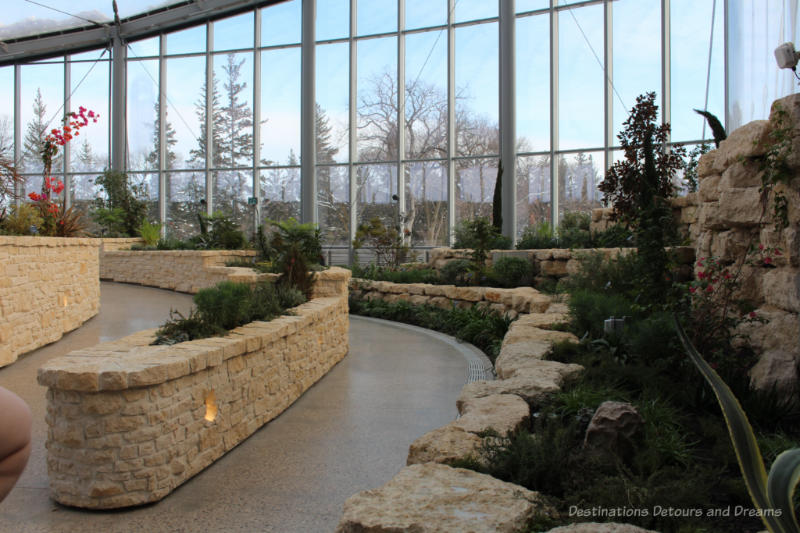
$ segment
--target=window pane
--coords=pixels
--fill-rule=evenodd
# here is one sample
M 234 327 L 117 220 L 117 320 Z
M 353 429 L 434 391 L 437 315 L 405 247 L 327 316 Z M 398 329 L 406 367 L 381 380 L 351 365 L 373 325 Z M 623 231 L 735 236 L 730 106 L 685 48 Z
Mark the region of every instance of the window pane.
M 219 104 L 213 111 L 213 124 L 214 142 L 219 144 L 214 149 L 214 166 L 224 168 L 251 166 L 253 153 L 252 80 L 253 74 L 252 53 L 214 55 L 214 76 L 219 85 Z
M 169 154 L 167 168 L 172 169 L 204 167 L 205 155 L 204 145 L 205 127 L 205 57 L 187 57 L 167 59 L 167 94 L 168 102 L 166 132 L 167 149 Z
M 262 210 L 262 216 L 264 220 L 285 220 L 291 217 L 299 220 L 300 212 L 300 170 L 297 166 L 290 168 L 274 168 L 262 170 L 260 174 L 260 179 Z
M 14 72 L 13 67 L 2 67 L 0 70 L 0 157 L 4 157 L 13 159 L 14 151 L 13 153 L 14 137 L 13 131 L 14 115 Z
M 220 20 L 213 23 L 214 35 L 214 50 L 229 50 L 247 48 L 252 48 L 254 43 L 254 12 L 246 12 L 244 14 Z
M 392 32 L 397 30 L 397 0 L 371 0 L 368 2 L 358 2 L 357 7 L 358 11 L 357 15 L 358 17 L 357 23 L 358 35 L 365 35 Z
M 516 0 L 515 5 L 516 12 L 519 13 L 536 10 L 549 8 L 550 4 L 550 0 Z
M 167 54 L 205 53 L 206 49 L 206 24 L 191 28 L 166 35 L 167 42 Z
M 661 49 L 659 36 L 661 31 L 661 0 L 623 0 L 613 5 L 613 48 L 614 52 L 613 69 L 614 86 L 618 94 L 614 94 L 613 107 L 613 131 L 615 136 L 611 142 L 616 146 L 619 142 L 616 136 L 622 129 L 622 124 L 627 118 L 636 101 L 636 97 L 647 92 L 655 92 L 658 96 L 656 101 L 659 106 L 659 122 L 661 118 L 661 110 L 663 99 L 661 93 Z
M 127 72 L 127 123 L 128 169 L 135 170 L 158 169 L 158 141 L 156 128 L 158 113 L 158 85 L 159 73 L 157 60 L 148 60 L 144 61 L 129 61 Z
M 168 235 L 174 238 L 185 239 L 198 233 L 198 224 L 197 213 L 205 213 L 206 206 L 200 201 L 205 199 L 205 172 L 172 172 L 166 174 L 166 189 L 168 196 L 166 200 L 167 212 L 166 230 Z
M 278 4 L 262 9 L 261 13 L 262 19 L 262 25 L 261 46 L 268 46 L 299 43 L 301 42 L 301 10 L 302 4 L 300 0 L 292 0 Z
M 518 18 L 516 24 L 517 51 L 516 55 L 517 135 L 517 150 L 524 152 L 545 151 L 550 149 L 550 24 L 548 15 Z
M 350 221 L 349 184 L 348 166 L 318 166 L 317 170 L 318 190 L 318 203 L 319 225 L 324 243 L 330 245 L 348 245 L 350 241 L 349 231 Z
M 397 40 L 394 36 L 389 38 L 371 39 L 358 42 L 358 116 L 359 120 L 358 133 L 358 153 L 359 161 L 382 161 L 397 159 Z
M 127 50 L 128 57 L 132 59 L 144 57 L 159 56 L 160 41 L 158 36 L 128 43 Z
M 498 16 L 498 2 L 483 0 L 459 0 L 456 5 L 455 10 L 455 22 L 461 22 L 494 17 Z
M 316 77 L 317 88 L 316 93 L 320 121 L 327 124 L 330 129 L 327 140 L 318 146 L 324 147 L 324 152 L 336 162 L 348 162 L 349 156 L 348 132 L 349 124 L 349 51 L 347 43 L 338 43 L 317 46 Z
M 456 164 L 456 222 L 481 216 L 491 219 L 492 213 L 492 202 L 497 173 L 498 158 L 481 158 L 458 160 Z
M 140 188 L 143 193 L 143 197 L 147 206 L 147 218 L 152 222 L 159 221 L 158 197 L 159 193 L 159 186 L 158 173 L 127 173 L 130 183 Z
M 440 37 L 439 30 L 416 34 L 411 34 L 406 37 L 406 74 L 405 107 L 406 133 L 406 159 L 426 159 L 443 158 L 447 154 L 447 46 L 446 39 Z
M 324 40 L 341 38 L 349 36 L 350 28 L 350 0 L 327 0 L 323 2 L 317 2 L 316 35 L 317 40 Z
M 100 226 L 92 221 L 89 215 L 90 210 L 93 208 L 93 203 L 102 188 L 93 184 L 98 174 L 93 174 L 85 174 L 73 175 L 70 177 L 71 183 L 71 204 L 75 210 L 80 210 L 83 214 L 83 221 L 86 226 L 86 230 L 92 234 L 99 234 Z
M 391 196 L 397 194 L 397 167 L 393 165 L 360 165 L 356 167 L 357 191 L 357 219 L 359 224 L 365 223 L 374 217 L 380 217 L 387 226 L 393 227 L 397 209 L 396 205 Z
M 70 61 L 94 61 L 102 58 L 102 59 L 106 60 L 110 58 L 110 53 L 104 49 L 94 50 L 77 54 L 71 54 L 69 57 Z
M 62 126 L 64 96 L 63 93 L 64 67 L 62 63 L 43 65 L 22 65 L 21 70 L 21 114 L 23 151 L 23 172 L 40 174 L 43 169 L 41 154 L 44 139 L 51 129 Z M 52 172 L 57 173 L 63 170 L 63 153 L 60 149 L 52 164 Z M 41 175 L 34 180 L 28 179 L 29 186 L 26 191 L 38 191 L 41 187 Z
M 410 163 L 406 166 L 407 170 L 406 201 L 407 225 L 410 224 L 411 236 L 411 243 L 415 245 L 436 246 L 444 245 L 448 234 L 447 219 L 447 168 L 445 164 L 436 162 Z
M 528 226 L 551 220 L 550 185 L 550 156 L 524 156 L 517 158 L 517 226 L 519 235 Z
M 577 211 L 590 213 L 593 208 L 601 207 L 600 202 L 602 195 L 597 189 L 597 185 L 604 178 L 605 160 L 604 152 L 598 152 L 570 154 L 559 156 L 558 178 L 559 182 L 559 218 L 563 217 L 563 213 Z
M 559 15 L 559 148 L 564 149 L 591 147 L 602 147 L 604 143 L 604 68 L 595 56 L 602 62 L 603 47 L 603 5 L 592 5 L 563 11 Z
M 445 25 L 447 22 L 448 8 L 446 0 L 405 0 L 405 7 L 406 12 L 405 16 L 406 28 L 411 29 L 430 26 Z
M 219 211 L 227 215 L 249 236 L 255 226 L 253 217 L 255 210 L 254 206 L 248 204 L 248 199 L 253 195 L 253 175 L 251 170 L 222 170 L 213 172 L 213 208 L 215 212 Z
M 266 166 L 292 164 L 297 164 L 300 153 L 300 132 L 301 56 L 299 48 L 264 50 L 261 56 L 262 70 L 260 134 L 261 138 L 261 164 Z
M 458 155 L 467 156 L 495 154 L 499 153 L 499 136 L 498 125 L 499 121 L 498 46 L 498 23 L 486 23 L 456 29 L 456 130 Z
M 100 171 L 109 166 L 108 151 L 110 118 L 108 114 L 109 106 L 109 92 L 110 70 L 108 61 L 101 61 L 95 64 L 91 63 L 71 63 L 72 94 L 71 99 L 71 111 L 78 112 L 81 106 L 91 110 L 100 115 L 97 123 L 90 122 L 88 126 L 82 129 L 79 136 L 71 141 L 70 165 L 69 170 L 73 172 L 89 172 Z
M 711 0 L 672 0 L 671 9 L 671 94 L 672 100 L 671 111 L 672 141 L 684 141 L 701 139 L 706 121 L 692 109 L 703 109 L 705 104 L 705 95 L 713 4 Z M 725 119 L 724 98 L 724 34 L 722 9 L 718 2 L 714 23 L 714 40 L 711 59 L 711 72 L 708 111 L 716 115 L 723 124 Z M 763 59 L 770 69 L 774 68 L 773 57 Z M 713 137 L 707 125 L 704 130 L 706 138 Z M 732 113 L 737 109 L 733 106 Z

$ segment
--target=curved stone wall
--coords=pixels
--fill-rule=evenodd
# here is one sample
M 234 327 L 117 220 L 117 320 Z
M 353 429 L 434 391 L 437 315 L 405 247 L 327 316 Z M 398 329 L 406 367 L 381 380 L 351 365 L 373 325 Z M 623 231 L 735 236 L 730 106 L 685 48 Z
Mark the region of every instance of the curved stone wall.
M 283 316 L 268 322 L 254 322 L 231 331 L 227 336 L 197 340 L 170 346 L 150 346 L 156 330 L 149 330 L 51 360 L 38 370 L 38 383 L 47 387 L 48 471 L 53 499 L 63 504 L 94 509 L 120 508 L 157 501 L 226 453 L 288 407 L 348 353 L 347 270 L 333 268 L 318 275 L 316 297 L 294 309 L 295 316 Z
M 98 239 L 12 236 L 0 236 L 0 367 L 14 362 L 21 355 L 57 340 L 65 333 L 76 328 L 98 313 L 100 292 L 98 258 L 99 243 Z

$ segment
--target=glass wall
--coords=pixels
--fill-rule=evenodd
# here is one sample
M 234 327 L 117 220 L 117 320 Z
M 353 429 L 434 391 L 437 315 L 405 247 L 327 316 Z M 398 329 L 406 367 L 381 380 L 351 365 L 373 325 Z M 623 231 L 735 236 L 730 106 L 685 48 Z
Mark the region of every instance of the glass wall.
M 348 247 L 359 224 L 378 216 L 388 225 L 400 225 L 412 246 L 447 245 L 453 223 L 476 216 L 489 216 L 500 161 L 501 95 L 500 20 L 504 0 L 378 0 L 374 1 L 316 0 L 314 89 L 315 148 L 314 176 L 301 176 L 302 152 L 302 0 L 292 0 L 127 44 L 125 170 L 147 190 L 151 217 L 164 223 L 167 234 L 182 238 L 195 233 L 197 212 L 221 211 L 230 216 L 250 235 L 259 223 L 300 216 L 302 187 L 316 181 L 315 215 L 327 245 Z M 672 121 L 674 142 L 696 143 L 711 135 L 692 109 L 706 108 L 721 117 L 725 98 L 723 4 L 713 10 L 714 0 L 587 0 L 515 0 L 515 104 L 511 114 L 516 130 L 514 165 L 503 164 L 507 176 L 515 174 L 516 231 L 574 210 L 587 211 L 601 204 L 597 187 L 618 146 L 616 136 L 639 94 L 655 90 L 664 120 Z M 108 51 L 98 50 L 0 69 L 0 155 L 16 159 L 32 191 L 41 187 L 40 139 L 70 110 L 82 105 L 102 114 L 56 163 L 53 171 L 71 178 L 70 201 L 86 209 L 98 193 L 93 178 L 109 165 L 111 140 L 110 61 Z M 668 6 L 671 32 L 663 36 L 662 14 Z M 19 91 L 19 109 L 14 109 L 15 91 Z

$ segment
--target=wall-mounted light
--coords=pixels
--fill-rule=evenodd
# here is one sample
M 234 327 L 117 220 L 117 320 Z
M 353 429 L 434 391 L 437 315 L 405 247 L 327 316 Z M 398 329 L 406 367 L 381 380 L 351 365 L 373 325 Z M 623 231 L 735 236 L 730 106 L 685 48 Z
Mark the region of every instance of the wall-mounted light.
M 210 390 L 206 395 L 205 400 L 205 404 L 206 410 L 204 418 L 207 421 L 212 422 L 215 420 L 218 413 L 218 407 L 217 407 L 215 394 L 213 390 Z

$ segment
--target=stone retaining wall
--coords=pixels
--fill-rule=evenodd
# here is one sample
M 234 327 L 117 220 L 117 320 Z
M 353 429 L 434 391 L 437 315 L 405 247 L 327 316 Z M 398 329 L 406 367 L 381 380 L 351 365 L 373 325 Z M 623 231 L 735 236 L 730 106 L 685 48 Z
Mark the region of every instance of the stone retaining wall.
M 296 316 L 284 316 L 268 322 L 254 322 L 231 331 L 227 336 L 192 341 L 170 346 L 150 346 L 156 330 L 149 330 L 51 360 L 39 369 L 38 382 L 47 387 L 48 469 L 52 497 L 61 504 L 96 509 L 112 509 L 157 501 L 226 453 L 288 407 L 348 352 L 348 311 L 346 293 L 349 271 L 334 268 L 318 275 L 323 295 L 295 308 Z
M 183 250 L 165 251 L 145 251 L 107 250 L 101 254 L 100 265 L 100 279 L 105 280 L 138 284 L 189 293 L 194 293 L 203 288 L 209 287 L 226 280 L 253 283 L 260 279 L 266 279 L 270 275 L 262 275 L 249 268 L 235 267 L 225 267 L 226 262 L 248 259 L 256 255 L 255 250 L 214 250 L 192 251 Z
M 529 260 L 533 267 L 535 285 L 545 281 L 556 281 L 574 274 L 578 272 L 580 256 L 589 253 L 600 253 L 606 258 L 612 258 L 626 255 L 633 252 L 634 248 L 599 248 L 595 249 L 543 249 L 521 250 L 492 250 L 487 259 L 487 266 L 490 266 L 501 257 L 519 257 Z M 431 249 L 429 267 L 439 270 L 450 261 L 457 259 L 471 259 L 471 250 L 446 248 Z M 694 249 L 690 247 L 673 247 L 678 265 L 691 265 L 694 260 Z
M 94 239 L 75 238 L 0 236 L 0 367 L 12 363 L 21 355 L 57 340 L 66 332 L 73 330 L 99 312 L 98 242 Z

